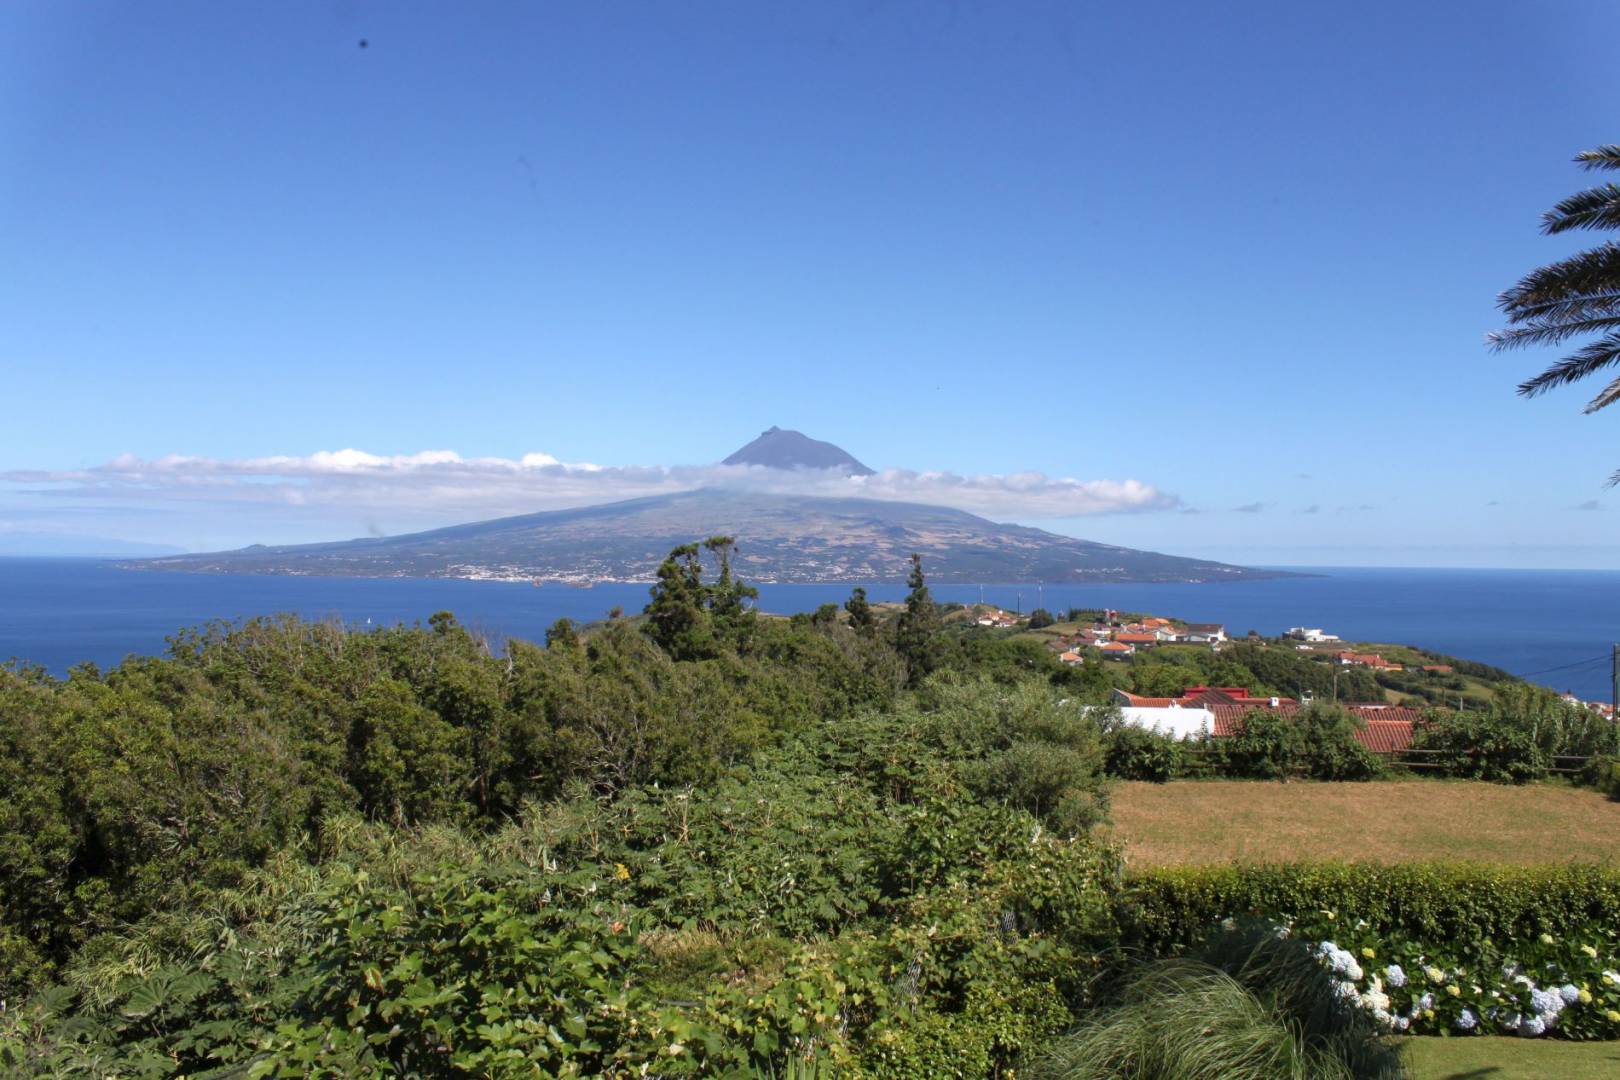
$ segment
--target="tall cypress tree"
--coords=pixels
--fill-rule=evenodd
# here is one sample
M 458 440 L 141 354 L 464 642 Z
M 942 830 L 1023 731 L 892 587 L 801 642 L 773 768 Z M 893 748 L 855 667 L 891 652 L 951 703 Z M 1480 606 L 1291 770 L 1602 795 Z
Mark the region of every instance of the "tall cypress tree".
M 858 633 L 868 635 L 872 633 L 875 623 L 873 613 L 864 588 L 856 586 L 844 606 L 849 616 L 849 626 Z
M 914 552 L 911 557 L 912 566 L 908 579 L 910 591 L 905 601 L 905 610 L 900 614 L 896 626 L 896 648 L 908 665 L 910 682 L 914 685 L 938 666 L 939 654 L 938 636 L 942 628 L 939 610 L 927 587 L 920 554 Z

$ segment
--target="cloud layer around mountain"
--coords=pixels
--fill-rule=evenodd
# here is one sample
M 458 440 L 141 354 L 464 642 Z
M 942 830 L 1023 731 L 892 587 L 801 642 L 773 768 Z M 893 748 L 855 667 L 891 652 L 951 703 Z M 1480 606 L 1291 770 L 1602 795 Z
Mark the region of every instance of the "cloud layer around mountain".
M 1138 480 L 1077 479 L 1032 472 L 974 475 L 890 468 L 865 477 L 824 470 L 786 470 L 749 466 L 608 466 L 564 461 L 540 452 L 515 458 L 467 457 L 446 449 L 391 456 L 345 449 L 295 456 L 224 459 L 175 455 L 152 459 L 123 455 L 96 467 L 59 470 L 16 470 L 0 473 L 0 480 L 15 493 L 31 493 L 49 502 L 93 500 L 101 504 L 126 506 L 204 504 L 256 510 L 343 510 L 391 517 L 406 506 L 413 523 L 435 518 L 444 523 L 579 506 L 708 487 L 738 488 L 784 494 L 867 498 L 945 505 L 992 517 L 1047 519 L 1176 508 L 1180 500 Z

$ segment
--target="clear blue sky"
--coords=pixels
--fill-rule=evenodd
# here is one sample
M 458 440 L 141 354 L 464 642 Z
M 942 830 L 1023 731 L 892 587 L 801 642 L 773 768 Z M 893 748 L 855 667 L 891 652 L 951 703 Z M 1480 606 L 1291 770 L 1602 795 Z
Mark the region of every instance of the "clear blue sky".
M 1579 149 L 1620 139 L 1620 70 L 1611 59 L 1620 11 L 1608 3 L 1118 5 L 949 3 L 730 4 L 167 3 L 95 6 L 15 0 L 0 8 L 0 363 L 5 371 L 0 470 L 49 476 L 0 484 L 0 531 L 110 536 L 190 546 L 347 535 L 417 523 L 301 510 L 239 512 L 217 491 L 188 502 L 185 469 L 141 492 L 88 490 L 70 471 L 178 453 L 211 462 L 341 450 L 517 459 L 529 451 L 614 467 L 714 462 L 773 423 L 837 442 L 874 467 L 1139 481 L 1165 494 L 1167 510 L 1063 517 L 1002 513 L 1098 540 L 1254 562 L 1617 566 L 1619 498 L 1601 487 L 1620 459 L 1620 414 L 1585 418 L 1579 389 L 1527 403 L 1512 388 L 1550 357 L 1487 353 L 1496 293 L 1525 271 L 1590 241 L 1540 238 L 1538 213 L 1590 180 L 1569 162 Z

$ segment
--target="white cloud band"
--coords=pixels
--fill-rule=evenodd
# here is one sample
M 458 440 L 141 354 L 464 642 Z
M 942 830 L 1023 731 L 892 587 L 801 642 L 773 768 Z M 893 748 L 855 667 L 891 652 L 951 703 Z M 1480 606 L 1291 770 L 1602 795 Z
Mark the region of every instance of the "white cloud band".
M 464 457 L 451 450 L 431 450 L 405 455 L 378 455 L 351 448 L 296 456 L 225 459 L 172 455 L 150 460 L 124 454 L 100 466 L 70 470 L 16 470 L 0 473 L 0 483 L 60 498 L 88 497 L 124 504 L 185 502 L 247 507 L 303 507 L 357 511 L 369 518 L 388 519 L 397 532 L 406 521 L 413 528 L 711 487 L 742 488 L 788 494 L 865 498 L 946 505 L 990 516 L 1043 519 L 1173 508 L 1179 500 L 1139 481 L 1057 479 L 1037 472 L 974 476 L 892 469 L 861 477 L 820 470 L 782 470 L 751 466 L 609 466 L 564 462 L 544 453 L 528 453 L 518 458 Z

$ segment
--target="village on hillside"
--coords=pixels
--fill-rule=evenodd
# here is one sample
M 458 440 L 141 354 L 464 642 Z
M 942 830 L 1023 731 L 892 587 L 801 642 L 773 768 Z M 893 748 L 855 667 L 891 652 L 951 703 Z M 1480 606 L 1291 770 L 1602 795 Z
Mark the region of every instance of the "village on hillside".
M 1061 664 L 1073 667 L 1096 662 L 1122 674 L 1153 650 L 1182 651 L 1190 647 L 1217 653 L 1238 643 L 1266 649 L 1282 649 L 1339 669 L 1364 671 L 1379 678 L 1380 700 L 1354 700 L 1337 696 L 1338 678 L 1333 679 L 1334 694 L 1325 697 L 1306 690 L 1297 696 L 1253 693 L 1244 686 L 1191 685 L 1172 695 L 1148 695 L 1116 687 L 1112 698 L 1123 722 L 1183 739 L 1215 740 L 1239 734 L 1245 715 L 1257 711 L 1288 717 L 1319 700 L 1329 700 L 1359 720 L 1356 738 L 1373 753 L 1389 756 L 1407 751 L 1426 710 L 1442 703 L 1422 700 L 1402 692 L 1429 683 L 1457 688 L 1470 683 L 1457 673 L 1457 663 L 1441 662 L 1409 646 L 1360 644 L 1354 647 L 1319 627 L 1292 627 L 1272 639 L 1251 630 L 1234 640 L 1223 624 L 1187 622 L 1161 616 L 1120 612 L 1116 610 L 1073 611 L 1061 622 L 1039 611 L 1026 615 L 980 604 L 968 609 L 967 618 L 977 627 L 1037 634 Z M 1587 701 L 1566 693 L 1563 699 L 1612 717 L 1612 703 Z M 1466 708 L 1467 695 L 1459 695 L 1458 704 Z

